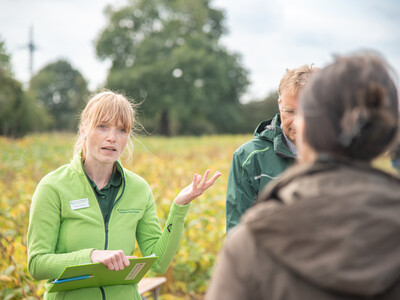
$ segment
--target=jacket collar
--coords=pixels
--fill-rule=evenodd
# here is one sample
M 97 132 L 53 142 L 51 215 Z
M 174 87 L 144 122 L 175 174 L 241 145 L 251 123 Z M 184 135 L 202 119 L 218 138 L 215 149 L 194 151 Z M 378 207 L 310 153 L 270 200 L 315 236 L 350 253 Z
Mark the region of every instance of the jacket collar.
M 80 152 L 79 155 L 74 155 L 74 156 L 70 164 L 71 168 L 76 172 L 81 175 L 82 175 L 86 176 L 84 171 L 83 169 L 82 158 Z M 125 176 L 122 164 L 120 159 L 119 158 L 116 162 L 116 166 L 123 179 L 124 179 Z
M 294 154 L 290 150 L 284 141 L 283 133 L 281 127 L 280 129 L 281 123 L 280 115 L 281 114 L 277 113 L 274 118 L 267 121 L 261 122 L 257 127 L 254 133 L 254 139 L 263 139 L 269 141 L 273 143 L 274 151 L 277 155 L 287 157 L 295 158 Z

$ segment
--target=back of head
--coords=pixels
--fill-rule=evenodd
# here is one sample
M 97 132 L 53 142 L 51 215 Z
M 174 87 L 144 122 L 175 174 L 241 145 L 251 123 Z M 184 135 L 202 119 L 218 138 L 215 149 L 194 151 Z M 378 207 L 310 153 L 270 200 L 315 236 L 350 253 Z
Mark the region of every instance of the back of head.
M 322 153 L 365 161 L 370 161 L 381 153 L 388 147 L 396 133 L 398 120 L 398 92 L 392 78 L 392 72 L 386 61 L 375 53 L 362 53 L 338 58 L 332 63 L 315 74 L 300 95 L 300 109 L 304 117 L 305 125 L 304 139 L 318 154 Z
M 303 65 L 299 67 L 291 69 L 287 69 L 285 74 L 280 81 L 278 89 L 278 93 L 280 97 L 284 91 L 286 91 L 293 95 L 297 95 L 307 82 L 310 77 L 315 71 L 320 70 L 312 64 L 310 66 L 306 65 Z

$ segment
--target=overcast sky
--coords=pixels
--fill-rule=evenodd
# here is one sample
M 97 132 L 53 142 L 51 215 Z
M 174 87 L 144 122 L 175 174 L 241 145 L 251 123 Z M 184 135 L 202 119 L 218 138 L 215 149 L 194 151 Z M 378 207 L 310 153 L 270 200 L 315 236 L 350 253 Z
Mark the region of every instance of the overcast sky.
M 345 54 L 362 49 L 372 49 L 381 53 L 389 62 L 400 77 L 400 0 L 394 0 L 217 0 L 213 0 L 210 5 L 224 10 L 226 15 L 226 23 L 229 33 L 222 41 L 230 51 L 241 54 L 244 67 L 249 70 L 251 84 L 243 100 L 265 97 L 271 90 L 276 89 L 280 79 L 287 68 L 291 68 L 304 64 L 314 63 L 319 66 L 323 66 L 332 61 L 332 54 Z M 29 81 L 29 58 L 27 46 L 30 26 L 34 28 L 33 37 L 38 49 L 34 55 L 34 73 L 47 64 L 62 58 L 66 59 L 86 77 L 92 90 L 100 85 L 106 79 L 109 62 L 101 62 L 95 58 L 94 40 L 107 23 L 103 11 L 107 4 L 122 6 L 127 0 L 0 0 L 0 38 L 5 41 L 8 52 L 12 55 L 12 64 L 15 75 L 21 82 Z

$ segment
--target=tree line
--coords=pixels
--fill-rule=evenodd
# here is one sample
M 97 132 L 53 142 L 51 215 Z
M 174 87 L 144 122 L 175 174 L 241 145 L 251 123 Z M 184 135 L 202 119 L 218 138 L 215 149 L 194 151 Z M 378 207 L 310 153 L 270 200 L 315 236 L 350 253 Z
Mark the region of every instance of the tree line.
M 239 99 L 244 94 L 249 83 L 247 70 L 243 67 L 240 55 L 232 52 L 220 44 L 221 37 L 228 32 L 224 24 L 224 11 L 210 7 L 210 0 L 186 0 L 156 1 L 136 0 L 121 8 L 106 7 L 105 13 L 109 22 L 100 32 L 95 41 L 96 56 L 101 60 L 110 60 L 111 64 L 106 81 L 102 87 L 121 92 L 139 104 L 138 115 L 139 121 L 148 132 L 167 136 L 172 135 L 190 135 L 232 133 L 247 133 L 253 131 L 258 122 L 273 116 L 277 110 L 277 95 L 274 90 L 261 101 L 255 101 L 245 104 L 240 103 Z M 4 41 L 0 41 L 0 105 L 5 108 L 0 111 L 0 134 L 7 136 L 18 137 L 32 131 L 54 130 L 71 131 L 76 130 L 78 116 L 90 94 L 87 81 L 67 60 L 60 60 L 50 63 L 37 72 L 31 79 L 26 89 L 15 79 L 11 71 L 10 56 L 7 52 Z

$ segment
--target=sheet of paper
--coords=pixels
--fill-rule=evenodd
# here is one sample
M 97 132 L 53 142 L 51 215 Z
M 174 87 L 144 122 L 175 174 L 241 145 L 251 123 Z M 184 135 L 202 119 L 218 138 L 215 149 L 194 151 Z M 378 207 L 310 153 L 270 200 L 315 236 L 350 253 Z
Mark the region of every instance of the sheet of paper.
M 126 280 L 133 280 L 136 276 L 141 270 L 145 265 L 145 263 L 140 263 L 136 264 L 128 274 L 125 279 Z

